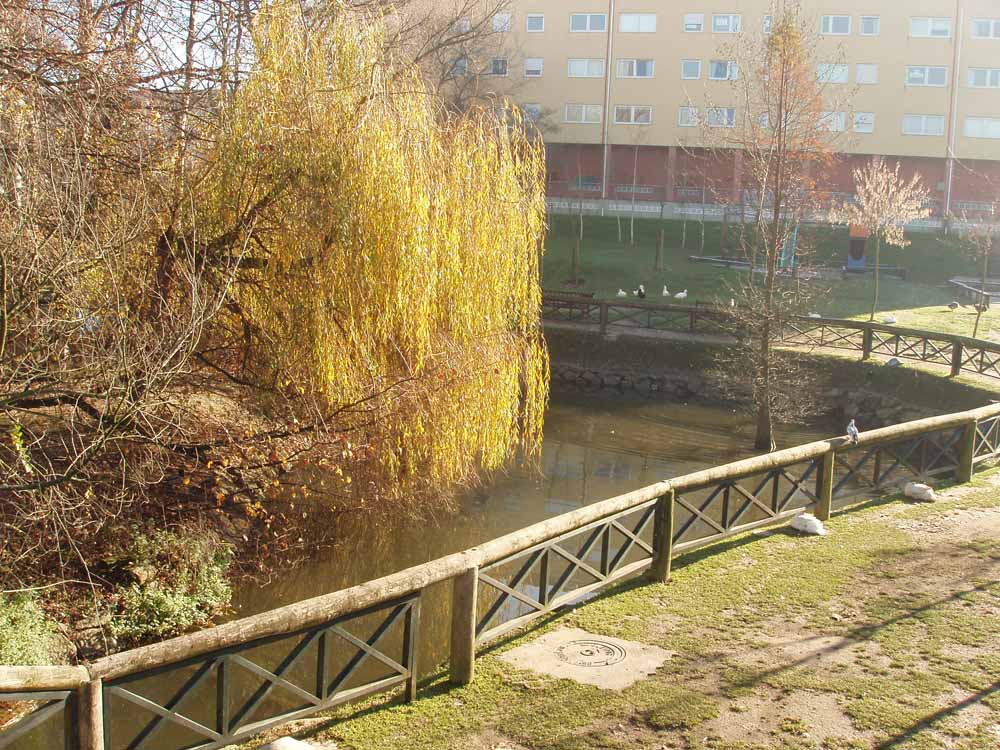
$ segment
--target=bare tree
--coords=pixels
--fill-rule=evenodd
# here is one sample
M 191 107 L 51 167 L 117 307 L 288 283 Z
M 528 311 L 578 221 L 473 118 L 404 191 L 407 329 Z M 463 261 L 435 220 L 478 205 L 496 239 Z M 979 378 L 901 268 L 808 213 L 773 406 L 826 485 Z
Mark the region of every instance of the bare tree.
M 893 170 L 879 156 L 863 167 L 854 170 L 855 200 L 831 211 L 831 220 L 835 223 L 843 223 L 864 227 L 875 240 L 875 255 L 874 284 L 870 320 L 874 320 L 877 310 L 880 286 L 881 248 L 883 243 L 902 248 L 910 244 L 905 235 L 905 224 L 930 216 L 928 189 L 923 186 L 919 174 L 906 181 L 900 175 L 900 166 L 898 162 Z
M 773 25 L 769 34 L 744 32 L 736 44 L 722 49 L 720 56 L 727 59 L 732 98 L 723 102 L 710 102 L 701 119 L 705 140 L 743 159 L 743 183 L 759 201 L 753 208 L 761 268 L 753 268 L 739 291 L 741 321 L 753 346 L 751 373 L 757 416 L 755 446 L 762 450 L 774 449 L 773 418 L 779 390 L 779 375 L 772 365 L 772 340 L 779 332 L 782 321 L 798 300 L 783 289 L 778 271 L 783 252 L 796 226 L 814 209 L 815 176 L 832 162 L 841 132 L 845 130 L 843 102 L 816 75 L 823 58 L 817 48 L 818 34 L 812 20 L 802 15 L 798 3 L 776 1 L 772 7 Z
M 987 288 L 989 277 L 990 259 L 1000 244 L 1000 225 L 995 221 L 986 221 L 970 222 L 965 218 L 965 229 L 961 236 L 962 248 L 976 264 L 980 271 L 979 280 L 979 297 L 975 305 L 976 315 L 972 336 L 977 337 L 982 315 L 989 307 L 990 296 Z

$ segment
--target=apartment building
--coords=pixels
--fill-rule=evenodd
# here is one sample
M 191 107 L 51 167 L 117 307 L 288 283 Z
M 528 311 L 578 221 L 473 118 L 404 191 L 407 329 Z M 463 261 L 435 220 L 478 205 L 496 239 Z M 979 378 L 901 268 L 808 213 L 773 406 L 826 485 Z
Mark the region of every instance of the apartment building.
M 696 126 L 699 109 L 732 95 L 731 78 L 741 73 L 725 54 L 743 34 L 768 34 L 773 0 L 515 0 L 508 11 L 493 18 L 493 29 L 510 37 L 503 56 L 487 61 L 486 73 L 534 118 L 547 143 L 550 195 L 675 202 L 737 199 L 741 190 L 740 157 L 700 159 L 704 131 Z M 825 191 L 852 193 L 851 169 L 876 154 L 901 162 L 904 173 L 920 173 L 931 190 L 939 213 L 983 212 L 1000 199 L 1000 0 L 802 0 L 801 11 L 816 33 L 817 76 L 829 90 L 842 86 L 850 105 L 832 114 L 828 126 L 846 132 L 840 168 L 823 177 Z M 735 103 L 711 108 L 720 128 L 733 124 L 742 114 Z

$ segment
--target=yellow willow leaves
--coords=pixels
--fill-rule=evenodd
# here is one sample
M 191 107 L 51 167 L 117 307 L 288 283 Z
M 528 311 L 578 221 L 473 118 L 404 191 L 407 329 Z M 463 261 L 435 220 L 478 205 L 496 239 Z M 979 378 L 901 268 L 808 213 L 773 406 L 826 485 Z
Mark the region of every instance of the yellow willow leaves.
M 548 387 L 548 358 L 538 331 L 540 302 L 538 245 L 544 229 L 544 157 L 541 146 L 526 139 L 515 114 L 503 121 L 490 111 L 446 119 L 415 72 L 391 76 L 383 60 L 385 41 L 381 22 L 363 23 L 338 8 L 305 28 L 297 7 L 278 5 L 268 9 L 255 35 L 259 66 L 223 109 L 216 154 L 219 167 L 211 177 L 210 223 L 221 234 L 235 215 L 254 217 L 245 245 L 253 256 L 267 258 L 234 293 L 244 314 L 269 343 L 261 356 L 279 384 L 305 389 L 331 408 L 386 392 L 365 406 L 373 410 L 379 459 L 389 485 L 404 487 L 408 478 L 437 483 L 465 479 L 476 466 L 497 469 L 521 446 L 537 451 Z

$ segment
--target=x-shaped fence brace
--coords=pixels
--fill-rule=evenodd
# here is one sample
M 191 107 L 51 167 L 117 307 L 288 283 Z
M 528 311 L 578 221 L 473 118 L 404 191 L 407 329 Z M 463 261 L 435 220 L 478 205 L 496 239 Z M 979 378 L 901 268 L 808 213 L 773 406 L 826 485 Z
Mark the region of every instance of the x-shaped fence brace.
M 142 750 L 167 726 L 183 727 L 205 741 L 188 747 L 203 750 L 224 746 L 278 724 L 315 713 L 336 705 L 413 680 L 416 672 L 416 633 L 419 626 L 419 594 L 349 615 L 307 630 L 259 640 L 231 649 L 148 671 L 136 673 L 105 685 L 105 707 L 106 747 Z M 118 746 L 112 738 L 109 700 L 112 695 L 155 715 L 132 739 Z M 189 666 L 196 666 L 192 675 L 162 704 L 125 687 L 131 683 Z M 215 679 L 215 726 L 210 727 L 180 712 L 202 685 Z M 289 639 L 298 639 L 272 671 L 254 662 L 244 654 L 251 649 Z M 236 669 L 242 670 L 263 682 L 235 711 L 231 710 L 232 680 Z M 308 691 L 290 680 L 290 676 L 312 644 L 316 644 L 314 666 L 315 688 Z M 391 675 L 348 689 L 346 683 L 370 657 L 390 669 Z M 258 720 L 251 720 L 264 703 L 277 689 L 299 701 L 298 707 L 287 709 Z M 367 639 L 358 638 L 343 627 L 348 622 L 386 609 L 390 610 Z M 404 623 L 402 661 L 397 661 L 378 648 L 380 642 L 401 619 Z M 355 652 L 336 676 L 329 675 L 329 655 L 335 643 L 347 644 Z
M 779 467 L 766 473 L 752 489 L 747 489 L 737 480 L 727 480 L 714 485 L 709 494 L 697 505 L 682 493 L 675 494 L 675 503 L 688 512 L 688 519 L 676 526 L 673 537 L 673 544 L 679 545 L 729 533 L 737 527 L 751 508 L 758 510 L 764 518 L 774 518 L 788 509 L 793 499 L 799 496 L 806 498 L 809 504 L 817 502 L 816 494 L 805 485 L 818 469 L 819 461 L 815 460 L 809 463 L 802 475 L 797 477 L 789 472 L 787 467 Z M 699 520 L 715 532 L 693 538 L 686 538 Z M 762 494 L 770 484 L 770 499 Z M 718 504 L 718 520 L 712 512 Z M 782 479 L 788 483 L 789 487 L 781 488 Z
M 852 328 L 841 328 L 825 324 L 817 324 L 813 325 L 793 322 L 787 322 L 783 330 L 782 337 L 785 342 L 790 344 L 834 348 L 863 351 L 863 331 Z
M 600 306 L 589 302 L 548 300 L 543 302 L 543 317 L 554 320 L 580 321 L 598 323 L 600 315 Z
M 485 640 L 511 628 L 524 619 L 555 609 L 570 600 L 619 578 L 629 575 L 650 562 L 654 556 L 653 546 L 642 538 L 655 513 L 656 501 L 650 501 L 622 513 L 599 521 L 493 563 L 478 572 L 478 582 L 500 593 L 476 624 L 477 639 Z M 511 599 L 529 608 L 528 613 L 512 620 L 491 625 Z M 488 573 L 523 558 L 527 558 L 506 583 Z M 519 589 L 537 569 L 538 579 L 537 596 Z M 581 572 L 591 579 L 588 583 L 570 589 L 566 588 L 577 572 Z M 632 549 L 639 549 L 643 558 L 626 565 L 624 561 Z M 596 567 L 586 560 L 599 544 L 600 560 Z M 552 562 L 562 561 L 566 566 L 558 576 L 553 577 Z M 567 547 L 578 540 L 579 545 L 573 552 Z M 629 524 L 628 517 L 638 514 Z
M 971 365 L 974 372 L 994 377 L 1000 377 L 1000 352 L 994 352 L 983 349 L 966 347 L 964 351 L 962 368 Z
M 73 691 L 40 691 L 38 692 L 0 692 L 0 702 L 38 702 L 43 703 L 12 724 L 5 727 L 0 733 L 0 750 L 13 746 L 17 741 L 62 713 L 64 724 L 71 724 L 74 720 L 73 712 L 74 704 Z M 72 732 L 65 732 L 68 739 Z
M 974 462 L 979 462 L 995 457 L 1000 450 L 1000 416 L 978 421 L 976 428 L 976 434 L 974 454 Z
M 853 463 L 846 456 L 854 451 L 838 451 L 835 455 L 835 465 L 846 471 L 834 485 L 832 494 L 836 495 L 853 480 L 869 487 L 879 487 L 898 469 L 904 469 L 917 478 L 924 478 L 954 470 L 960 463 L 958 448 L 964 432 L 964 427 L 937 433 L 926 433 L 895 443 L 879 445 L 866 449 L 861 449 L 862 455 Z M 870 478 L 863 470 L 871 459 L 872 469 Z M 938 442 L 935 435 L 940 435 L 942 442 Z M 949 462 L 941 464 L 942 458 Z
M 881 331 L 873 330 L 872 352 L 880 354 L 943 364 L 951 364 L 951 343 L 940 344 L 930 338 L 899 335 L 884 335 Z

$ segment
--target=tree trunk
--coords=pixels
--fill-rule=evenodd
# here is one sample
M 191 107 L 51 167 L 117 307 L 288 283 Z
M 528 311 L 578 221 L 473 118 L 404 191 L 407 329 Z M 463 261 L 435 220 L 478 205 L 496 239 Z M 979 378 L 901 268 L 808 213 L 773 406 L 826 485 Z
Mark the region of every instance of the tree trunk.
M 972 336 L 977 337 L 982 315 L 986 307 L 986 301 L 988 298 L 986 290 L 986 286 L 988 275 L 988 269 L 989 257 L 992 247 L 992 237 L 987 238 L 983 251 L 983 258 L 980 290 L 979 303 Z
M 577 239 L 574 246 L 572 270 L 572 282 L 574 286 L 580 286 L 581 262 L 581 240 Z
M 880 273 L 880 250 L 881 238 L 877 233 L 876 238 L 875 260 L 874 279 L 874 288 L 872 305 L 870 317 L 870 321 L 874 321 L 877 309 L 879 293 Z

